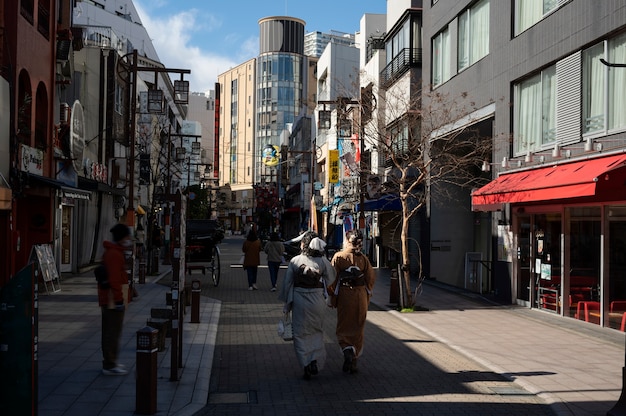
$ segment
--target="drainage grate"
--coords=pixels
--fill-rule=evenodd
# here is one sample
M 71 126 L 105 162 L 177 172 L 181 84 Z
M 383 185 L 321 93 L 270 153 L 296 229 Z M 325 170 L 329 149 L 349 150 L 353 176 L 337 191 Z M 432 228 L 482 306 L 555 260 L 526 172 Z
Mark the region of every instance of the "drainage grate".
M 213 393 L 209 394 L 208 403 L 213 404 L 254 404 L 258 403 L 257 392 L 255 391 L 248 391 L 250 392 L 228 393 Z

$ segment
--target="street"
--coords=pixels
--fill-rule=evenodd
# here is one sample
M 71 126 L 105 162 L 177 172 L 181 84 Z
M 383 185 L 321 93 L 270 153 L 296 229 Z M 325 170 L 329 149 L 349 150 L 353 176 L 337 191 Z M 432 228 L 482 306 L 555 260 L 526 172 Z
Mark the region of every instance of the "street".
M 342 372 L 343 358 L 334 339 L 335 310 L 328 309 L 326 316 L 326 339 L 327 361 L 319 375 L 308 381 L 302 379 L 303 370 L 299 368 L 291 342 L 285 342 L 277 335 L 276 328 L 283 308 L 275 292 L 270 292 L 269 274 L 266 267 L 259 268 L 258 291 L 248 291 L 245 273 L 241 268 L 230 268 L 241 256 L 242 236 L 225 238 L 221 245 L 222 277 L 219 287 L 215 287 L 202 276 L 202 295 L 222 301 L 207 407 L 195 415 L 294 415 L 298 414 L 315 415 L 410 414 L 415 415 L 553 415 L 551 408 L 538 397 L 529 393 L 514 383 L 480 365 L 371 303 L 366 328 L 364 352 L 359 362 L 359 373 L 351 375 Z M 279 275 L 279 286 L 286 271 L 282 268 Z M 381 286 L 374 290 L 389 290 Z

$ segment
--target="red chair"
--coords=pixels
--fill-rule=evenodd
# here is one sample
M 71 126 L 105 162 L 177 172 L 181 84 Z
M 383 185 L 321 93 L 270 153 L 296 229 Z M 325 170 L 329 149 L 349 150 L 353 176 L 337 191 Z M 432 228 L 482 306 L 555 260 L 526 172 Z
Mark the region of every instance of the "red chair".
M 625 311 L 622 317 L 620 330 L 623 332 L 625 332 L 626 324 L 626 313 Z
M 575 319 L 583 319 L 587 322 L 599 323 L 599 317 L 597 318 L 589 315 L 591 311 L 600 311 L 600 303 L 596 301 L 582 301 L 577 303 L 577 311 L 575 315 Z
M 612 301 L 610 304 L 610 312 L 626 312 L 626 301 Z

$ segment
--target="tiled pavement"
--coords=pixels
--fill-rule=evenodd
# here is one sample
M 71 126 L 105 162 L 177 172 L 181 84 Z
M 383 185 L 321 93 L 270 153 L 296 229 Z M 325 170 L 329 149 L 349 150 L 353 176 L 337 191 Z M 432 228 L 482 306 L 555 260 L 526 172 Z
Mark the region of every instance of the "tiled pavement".
M 302 380 L 291 342 L 283 342 L 275 333 L 281 307 L 270 287 L 267 269 L 259 270 L 259 291 L 249 292 L 243 270 L 228 267 L 239 259 L 242 237 L 231 237 L 222 244 L 222 280 L 217 288 L 203 280 L 200 324 L 184 323 L 183 360 L 180 381 L 170 381 L 170 339 L 164 352 L 158 352 L 157 415 L 301 415 L 411 414 L 416 415 L 604 415 L 617 402 L 621 389 L 621 371 L 624 364 L 624 334 L 580 322 L 522 308 L 496 306 L 468 293 L 446 290 L 432 283 L 425 286 L 417 302 L 429 312 L 399 313 L 389 306 L 389 275 L 381 268 L 367 322 L 365 348 L 358 375 L 348 375 L 341 372 L 341 355 L 334 340 L 334 310 L 327 310 L 327 364 L 311 382 Z M 139 286 L 140 297 L 128 307 L 123 338 L 122 360 L 132 372 L 125 377 L 100 376 L 100 314 L 97 306 L 93 275 L 63 276 L 60 292 L 39 297 L 39 415 L 133 415 L 135 408 L 135 359 L 136 331 L 144 326 L 152 308 L 164 305 L 168 286 L 152 282 Z

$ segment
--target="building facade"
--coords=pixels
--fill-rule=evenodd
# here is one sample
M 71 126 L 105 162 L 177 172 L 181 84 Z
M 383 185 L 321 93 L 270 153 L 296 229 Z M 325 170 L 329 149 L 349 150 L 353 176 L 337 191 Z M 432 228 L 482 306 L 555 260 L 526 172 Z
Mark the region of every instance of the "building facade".
M 504 300 L 618 329 L 623 327 L 626 293 L 622 247 L 626 239 L 624 190 L 626 130 L 622 101 L 626 91 L 626 70 L 613 64 L 626 64 L 626 6 L 617 2 L 592 3 L 580 0 L 549 2 L 447 1 L 424 5 L 425 20 L 424 89 L 448 94 L 466 105 L 467 111 L 452 124 L 455 128 L 477 126 L 493 143 L 491 160 L 484 161 L 483 168 L 488 184 L 467 194 L 466 203 L 457 207 L 473 241 L 465 241 L 465 271 L 441 269 L 437 277 L 457 285 L 473 278 L 477 292 L 494 292 Z M 453 240 L 458 227 L 451 228 L 442 216 L 432 220 L 440 239 Z
M 304 54 L 308 56 L 319 58 L 322 54 L 327 44 L 332 43 L 348 46 L 355 46 L 355 35 L 336 31 L 332 31 L 328 33 L 317 31 L 314 32 L 307 32 L 304 37 Z
M 256 65 L 257 59 L 253 58 L 223 73 L 218 75 L 219 93 L 219 122 L 218 137 L 219 159 L 216 164 L 219 172 L 219 185 L 222 196 L 218 216 L 224 223 L 226 228 L 236 232 L 241 232 L 246 224 L 253 220 L 254 199 L 253 199 L 255 140 L 256 112 Z

